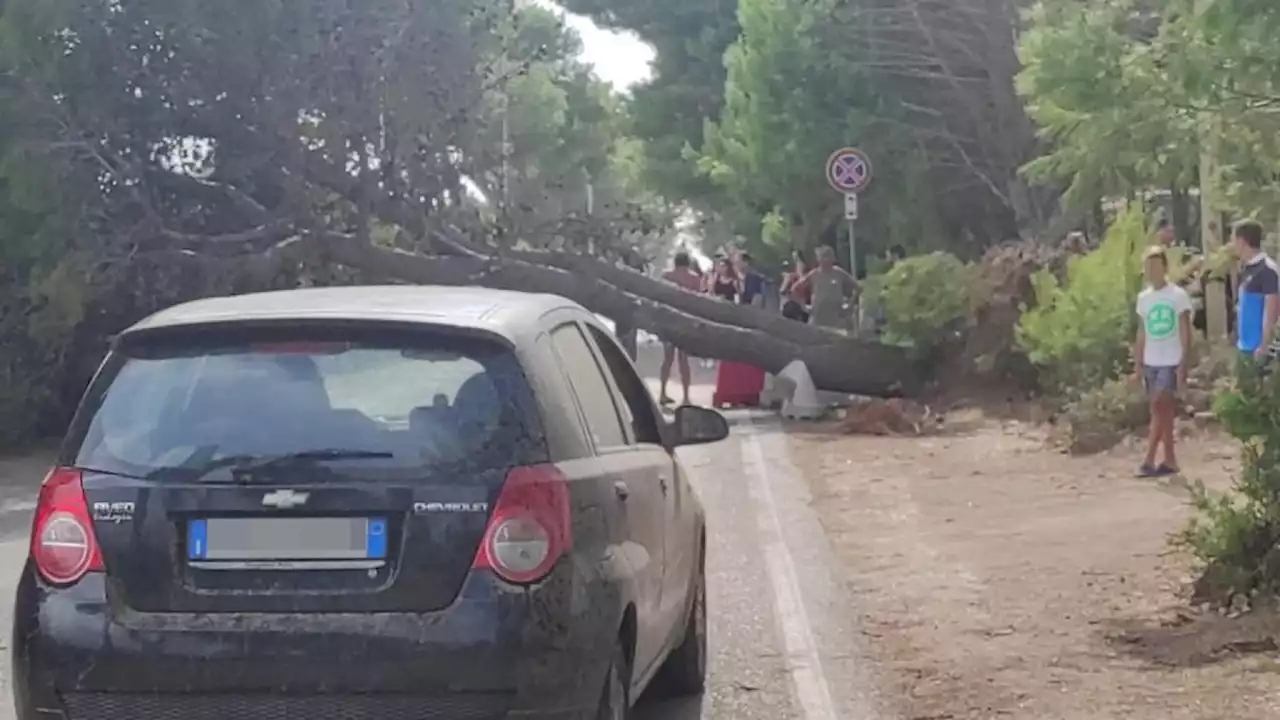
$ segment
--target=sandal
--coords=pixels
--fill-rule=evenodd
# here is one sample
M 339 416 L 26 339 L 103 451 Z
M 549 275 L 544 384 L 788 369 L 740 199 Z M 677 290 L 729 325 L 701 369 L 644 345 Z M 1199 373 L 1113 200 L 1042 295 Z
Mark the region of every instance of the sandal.
M 1160 477 L 1162 474 L 1159 468 L 1147 463 L 1145 463 L 1138 468 L 1137 477 L 1149 478 Z
M 1171 476 L 1180 474 L 1180 469 L 1169 465 L 1165 463 L 1162 463 L 1155 468 L 1156 474 L 1163 476 Z

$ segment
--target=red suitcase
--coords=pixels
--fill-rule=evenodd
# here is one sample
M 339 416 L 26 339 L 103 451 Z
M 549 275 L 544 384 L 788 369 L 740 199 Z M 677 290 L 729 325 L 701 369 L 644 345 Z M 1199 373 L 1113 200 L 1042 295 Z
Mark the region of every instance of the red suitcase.
M 761 392 L 764 386 L 765 374 L 762 369 L 746 364 L 721 360 L 718 365 L 716 376 L 716 382 L 713 398 L 713 406 L 718 408 L 731 406 L 754 407 L 759 405 Z

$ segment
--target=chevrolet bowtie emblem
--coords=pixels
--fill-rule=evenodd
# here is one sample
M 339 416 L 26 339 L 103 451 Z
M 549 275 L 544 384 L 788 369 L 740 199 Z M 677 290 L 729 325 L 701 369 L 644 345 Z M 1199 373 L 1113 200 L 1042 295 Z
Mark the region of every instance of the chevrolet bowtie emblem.
M 279 490 L 268 493 L 262 499 L 262 505 L 285 509 L 292 508 L 306 503 L 309 498 L 309 493 L 305 492 L 296 492 L 292 490 Z

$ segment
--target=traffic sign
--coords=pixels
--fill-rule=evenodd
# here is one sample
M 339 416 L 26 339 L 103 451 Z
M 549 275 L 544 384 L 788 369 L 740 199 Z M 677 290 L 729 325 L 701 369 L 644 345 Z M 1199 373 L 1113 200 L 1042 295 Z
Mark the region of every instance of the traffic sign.
M 858 219 L 858 197 L 857 193 L 846 193 L 844 197 L 845 199 L 845 219 L 850 221 Z
M 826 166 L 826 173 L 827 179 L 832 188 L 841 193 L 857 193 L 863 191 L 869 184 L 872 178 L 872 166 L 869 157 L 857 148 L 845 147 L 836 151 L 829 156 Z

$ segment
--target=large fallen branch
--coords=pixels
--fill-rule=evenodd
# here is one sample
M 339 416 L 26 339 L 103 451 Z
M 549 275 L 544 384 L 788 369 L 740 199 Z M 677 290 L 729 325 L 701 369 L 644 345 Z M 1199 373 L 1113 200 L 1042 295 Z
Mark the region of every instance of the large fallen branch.
M 575 301 L 591 311 L 655 334 L 696 356 L 748 362 L 775 374 L 795 359 L 805 362 L 816 384 L 823 389 L 879 396 L 910 394 L 919 388 L 919 378 L 902 350 L 875 342 L 860 340 L 790 321 L 762 310 L 728 304 L 585 257 L 544 253 L 509 253 L 498 257 L 472 253 L 446 256 L 427 256 L 363 243 L 350 236 L 326 233 L 304 241 L 326 261 L 357 268 L 370 277 L 395 279 L 416 284 L 469 285 L 559 295 Z
M 575 277 L 594 277 L 620 290 L 709 321 L 764 332 L 795 343 L 810 345 L 850 341 L 847 337 L 831 331 L 789 320 L 776 313 L 714 300 L 705 296 L 688 292 L 671 283 L 656 281 L 638 272 L 606 263 L 589 256 L 565 253 L 508 251 L 501 255 L 504 259 L 536 266 L 553 268 L 564 271 Z

